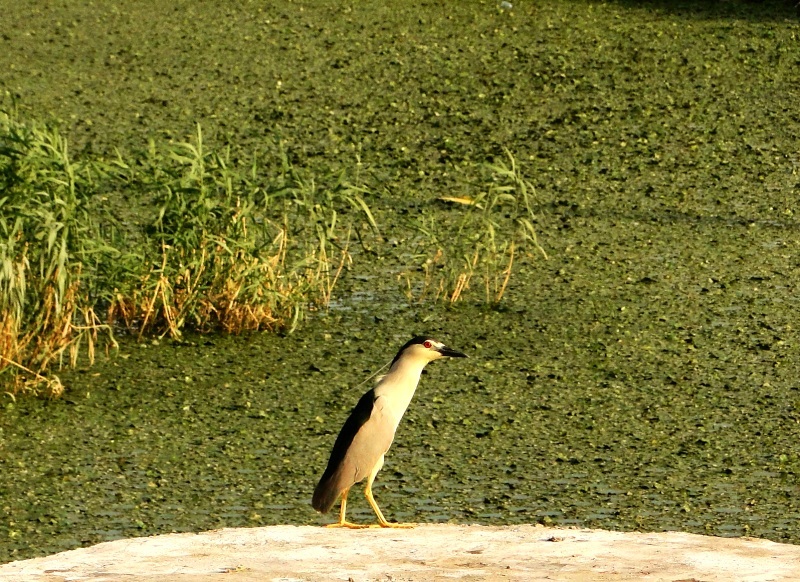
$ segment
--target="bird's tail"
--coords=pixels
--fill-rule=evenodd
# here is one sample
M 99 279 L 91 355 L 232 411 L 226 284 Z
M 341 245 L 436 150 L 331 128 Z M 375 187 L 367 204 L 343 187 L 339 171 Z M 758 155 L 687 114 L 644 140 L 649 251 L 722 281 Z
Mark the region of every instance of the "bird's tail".
M 312 505 L 314 509 L 322 513 L 326 513 L 330 510 L 342 493 L 342 489 L 338 477 L 338 472 L 329 475 L 326 471 L 316 487 L 312 499 Z

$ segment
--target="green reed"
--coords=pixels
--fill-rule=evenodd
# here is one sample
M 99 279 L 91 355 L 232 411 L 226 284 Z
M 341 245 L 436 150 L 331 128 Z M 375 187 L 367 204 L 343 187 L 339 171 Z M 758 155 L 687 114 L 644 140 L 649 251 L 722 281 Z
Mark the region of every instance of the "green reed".
M 547 259 L 547 254 L 539 242 L 536 228 L 535 189 L 522 173 L 518 163 L 510 151 L 505 150 L 506 159 L 484 165 L 478 194 L 473 197 L 460 197 L 446 196 L 438 199 L 451 206 L 451 215 L 445 220 L 435 214 L 424 215 L 414 227 L 422 234 L 418 255 L 421 263 L 414 276 L 409 272 L 402 274 L 410 297 L 421 300 L 430 295 L 450 303 L 455 303 L 477 288 L 483 292 L 483 298 L 488 305 L 502 301 L 515 265 L 521 255 L 529 256 L 535 253 Z
M 97 333 L 109 329 L 97 317 L 94 303 L 80 290 L 92 276 L 91 264 L 110 251 L 96 236 L 96 226 L 87 208 L 87 201 L 95 187 L 95 170 L 91 165 L 75 162 L 70 155 L 67 140 L 54 128 L 45 129 L 19 123 L 11 113 L 0 112 L 0 374 L 10 378 L 17 389 L 27 380 L 31 385 L 57 395 L 62 389 L 57 376 L 46 377 L 43 373 L 55 363 L 62 364 L 66 356 L 74 364 L 81 345 L 86 344 L 88 357 L 93 359 Z

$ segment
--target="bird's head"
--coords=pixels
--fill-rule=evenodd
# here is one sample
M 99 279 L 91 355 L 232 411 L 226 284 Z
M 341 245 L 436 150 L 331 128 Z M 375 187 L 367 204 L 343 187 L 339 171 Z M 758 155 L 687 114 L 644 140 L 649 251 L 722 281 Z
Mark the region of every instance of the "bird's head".
M 400 359 L 411 359 L 423 362 L 423 365 L 431 361 L 444 357 L 467 357 L 466 355 L 450 348 L 438 341 L 427 336 L 416 336 L 407 342 L 399 351 L 393 360 L 392 365 Z

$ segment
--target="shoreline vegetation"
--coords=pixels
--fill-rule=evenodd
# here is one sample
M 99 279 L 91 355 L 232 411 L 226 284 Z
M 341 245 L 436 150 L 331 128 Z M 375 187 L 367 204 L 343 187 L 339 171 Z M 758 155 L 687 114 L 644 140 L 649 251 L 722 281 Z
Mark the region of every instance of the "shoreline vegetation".
M 203 332 L 294 331 L 308 312 L 327 308 L 342 272 L 352 266 L 354 258 L 389 252 L 371 208 L 376 201 L 367 185 L 360 183 L 357 171 L 313 177 L 293 166 L 282 151 L 279 172 L 270 174 L 255 154 L 248 160 L 234 159 L 229 148 L 207 148 L 200 124 L 192 141 L 160 145 L 151 140 L 145 153 L 108 158 L 72 155 L 66 138 L 55 125 L 21 120 L 14 112 L 0 111 L 0 270 L 0 382 L 10 394 L 25 392 L 57 397 L 65 390 L 56 372 L 62 366 L 75 366 L 81 356 L 93 363 L 97 349 L 108 351 L 116 346 L 115 329 L 136 335 L 179 338 L 184 329 Z M 506 150 L 506 158 L 486 166 L 486 182 L 476 197 L 444 196 L 437 201 L 453 208 L 444 220 L 426 212 L 409 224 L 418 251 L 395 272 L 410 301 L 434 300 L 454 303 L 470 293 L 492 305 L 501 302 L 519 253 L 535 251 L 546 257 L 536 235 L 533 186 L 524 178 L 512 153 Z M 125 220 L 125 213 L 114 212 L 112 201 L 144 201 L 156 210 L 152 216 Z

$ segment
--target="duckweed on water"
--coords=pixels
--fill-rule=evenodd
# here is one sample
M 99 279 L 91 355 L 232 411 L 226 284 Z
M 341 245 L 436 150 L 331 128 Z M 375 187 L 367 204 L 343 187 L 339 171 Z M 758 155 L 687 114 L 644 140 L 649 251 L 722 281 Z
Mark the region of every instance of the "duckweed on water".
M 758 391 L 746 385 L 752 371 L 770 375 L 773 366 L 735 361 L 750 352 L 734 342 L 726 347 L 730 364 L 723 373 L 712 354 L 700 355 L 666 323 L 640 324 L 639 318 L 617 317 L 619 306 L 591 321 L 597 307 L 585 303 L 569 315 L 551 305 L 532 311 L 517 302 L 501 313 L 463 306 L 443 313 L 408 308 L 375 322 L 374 313 L 331 314 L 291 336 L 199 337 L 157 345 L 123 342 L 119 358 L 71 375 L 69 397 L 56 401 L 23 400 L 3 411 L 3 474 L 15 476 L 3 481 L 5 556 L 10 559 L 121 537 L 163 532 L 282 523 L 324 523 L 310 507 L 309 497 L 339 426 L 363 389 L 355 386 L 386 361 L 386 350 L 421 326 L 468 351 L 472 357 L 455 370 L 431 366 L 402 425 L 375 492 L 395 520 L 574 524 L 615 529 L 677 529 L 717 535 L 756 535 L 784 541 L 797 540 L 796 477 L 800 464 L 794 445 L 798 432 L 795 388 L 779 374 Z M 370 510 L 361 496 L 353 496 L 353 518 L 371 519 Z M 585 337 L 575 337 L 574 316 L 591 323 Z M 635 344 L 662 343 L 662 349 L 645 351 Z
M 182 142 L 200 120 L 214 146 L 229 143 L 234 151 L 278 150 L 277 130 L 294 167 L 332 171 L 358 160 L 376 222 L 393 250 L 377 253 L 365 239 L 361 266 L 341 280 L 335 309 L 288 336 L 186 337 L 181 342 L 122 342 L 119 357 L 63 376 L 70 389 L 61 401 L 6 400 L 0 420 L 0 557 L 8 561 L 124 536 L 275 523 L 323 523 L 307 503 L 335 434 L 362 389 L 356 387 L 412 335 L 426 330 L 473 356 L 457 366 L 430 366 L 376 484 L 376 495 L 388 517 L 401 520 L 495 523 L 541 522 L 634 530 L 675 529 L 717 535 L 749 535 L 799 543 L 800 343 L 797 336 L 798 228 L 797 218 L 800 79 L 794 50 L 800 25 L 788 3 L 563 3 L 544 0 L 501 12 L 491 3 L 362 3 L 184 6 L 170 14 L 143 3 L 124 11 L 112 3 L 4 6 L 0 82 L 35 114 L 67 119 L 78 150 L 107 152 L 111 144 L 141 144 L 152 135 Z M 482 163 L 502 159 L 504 146 L 513 153 L 537 192 L 537 228 L 550 260 L 522 259 L 500 305 L 492 309 L 465 301 L 447 309 L 406 301 L 396 270 L 419 251 L 419 231 L 409 226 L 428 214 L 440 221 L 457 210 L 434 201 L 442 195 L 476 199 L 483 190 Z M 372 519 L 368 505 L 354 494 L 353 518 Z

